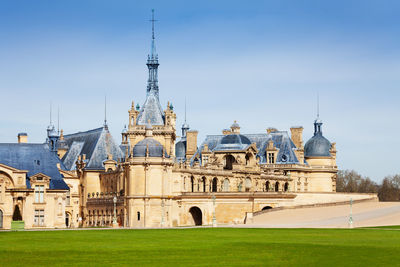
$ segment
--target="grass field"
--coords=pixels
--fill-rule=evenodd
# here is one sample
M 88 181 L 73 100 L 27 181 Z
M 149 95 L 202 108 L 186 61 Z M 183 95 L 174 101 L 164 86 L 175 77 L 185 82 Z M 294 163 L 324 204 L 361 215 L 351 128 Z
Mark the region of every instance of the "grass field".
M 162 266 L 222 266 L 257 265 L 284 266 L 291 265 L 334 266 L 367 266 L 400 265 L 400 231 L 387 229 L 350 229 L 346 230 L 332 229 L 272 229 L 199 228 L 195 229 L 143 230 L 101 230 L 67 231 L 9 232 L 0 232 L 0 266 L 63 265 L 73 266 L 116 265 L 143 266 L 145 265 Z

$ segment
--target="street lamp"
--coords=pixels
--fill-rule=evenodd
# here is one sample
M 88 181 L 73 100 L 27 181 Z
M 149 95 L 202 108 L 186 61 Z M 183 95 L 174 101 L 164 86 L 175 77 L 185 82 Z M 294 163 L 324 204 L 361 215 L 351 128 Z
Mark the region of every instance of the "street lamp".
M 114 211 L 113 222 L 113 226 L 114 228 L 118 227 L 116 215 L 116 209 L 117 197 L 115 196 L 113 197 Z
M 350 209 L 349 224 L 349 228 L 353 228 L 353 220 L 352 211 L 352 207 L 353 201 L 351 197 L 350 202 Z
M 215 203 L 216 197 L 214 193 L 212 194 L 213 206 L 213 215 L 212 222 L 212 226 L 215 227 L 217 226 L 217 224 L 215 212 Z
M 164 227 L 164 210 L 165 204 L 164 199 L 162 199 L 161 204 L 162 209 L 161 220 L 161 227 Z

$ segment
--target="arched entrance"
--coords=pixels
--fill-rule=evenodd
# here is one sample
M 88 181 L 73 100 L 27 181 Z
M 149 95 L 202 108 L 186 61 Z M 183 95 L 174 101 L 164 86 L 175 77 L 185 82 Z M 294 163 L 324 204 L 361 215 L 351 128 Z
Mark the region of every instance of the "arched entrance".
M 272 209 L 272 207 L 270 206 L 266 206 L 262 208 L 262 211 Z
M 3 212 L 4 211 L 0 210 L 0 228 L 3 228 Z
M 201 225 L 202 225 L 202 213 L 200 209 L 201 208 L 195 207 L 191 207 L 189 211 L 192 216 L 193 221 L 196 226 Z
M 65 215 L 65 224 L 67 228 L 70 227 L 70 217 L 69 213 L 66 212 Z
M 19 206 L 17 205 L 15 205 L 15 206 L 12 219 L 14 221 L 22 221 L 22 217 Z

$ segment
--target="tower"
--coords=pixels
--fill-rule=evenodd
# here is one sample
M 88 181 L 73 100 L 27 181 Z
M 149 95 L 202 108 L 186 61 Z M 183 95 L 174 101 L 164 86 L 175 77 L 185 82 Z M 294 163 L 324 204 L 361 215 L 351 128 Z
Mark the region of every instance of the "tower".
M 158 71 L 159 62 L 155 42 L 155 31 L 154 24 L 156 20 L 154 18 L 154 10 L 153 8 L 151 22 L 152 30 L 150 54 L 148 55 L 146 64 L 148 68 L 148 75 L 145 101 L 141 108 L 138 104 L 135 106 L 133 101 L 129 112 L 129 119 L 128 130 L 123 133 L 123 138 L 129 140 L 131 150 L 135 145 L 137 143 L 145 138 L 145 127 L 148 123 L 154 126 L 153 132 L 154 138 L 164 146 L 168 155 L 175 155 L 175 145 L 174 147 L 176 136 L 175 130 L 176 120 L 176 114 L 174 113 L 172 104 L 168 102 L 167 106 L 165 110 L 162 109 L 159 98 Z
M 52 106 L 50 103 L 50 122 L 48 127 L 47 128 L 47 139 L 46 141 L 49 146 L 50 151 L 57 153 L 58 143 L 59 136 L 56 130 L 55 131 L 55 127 L 52 122 Z

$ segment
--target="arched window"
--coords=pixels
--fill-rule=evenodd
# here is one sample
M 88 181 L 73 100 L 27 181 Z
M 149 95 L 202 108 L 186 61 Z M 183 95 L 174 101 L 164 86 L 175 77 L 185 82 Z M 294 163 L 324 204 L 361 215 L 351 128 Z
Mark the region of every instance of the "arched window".
M 192 175 L 191 180 L 191 192 L 194 192 L 194 178 Z
M 284 190 L 286 193 L 289 189 L 289 184 L 287 181 L 284 185 Z
M 246 178 L 245 183 L 245 191 L 248 192 L 251 190 L 252 184 L 251 180 L 250 178 Z
M 212 192 L 217 192 L 218 179 L 217 178 L 213 178 L 212 183 Z
M 276 182 L 275 185 L 275 192 L 278 192 L 279 190 L 279 182 Z
M 140 212 L 138 210 L 137 215 L 137 220 L 140 221 L 141 217 L 140 216 Z
M 69 206 L 70 204 L 70 191 L 67 191 L 66 196 L 66 205 Z
M 223 190 L 224 192 L 228 192 L 230 191 L 229 184 L 229 180 L 227 177 L 225 180 L 224 178 L 223 186 Z
M 204 192 L 206 192 L 206 178 L 204 177 L 202 177 L 203 191 Z
M 267 181 L 265 187 L 266 192 L 268 192 L 270 188 L 270 183 L 271 182 Z
M 252 160 L 252 154 L 248 153 L 247 153 L 245 157 L 246 163 L 246 165 L 250 165 Z
M 232 170 L 233 168 L 233 163 L 235 163 L 235 158 L 231 155 L 227 155 L 225 158 L 225 165 L 224 169 L 227 170 Z

